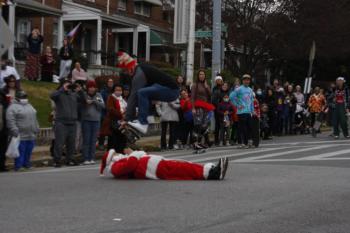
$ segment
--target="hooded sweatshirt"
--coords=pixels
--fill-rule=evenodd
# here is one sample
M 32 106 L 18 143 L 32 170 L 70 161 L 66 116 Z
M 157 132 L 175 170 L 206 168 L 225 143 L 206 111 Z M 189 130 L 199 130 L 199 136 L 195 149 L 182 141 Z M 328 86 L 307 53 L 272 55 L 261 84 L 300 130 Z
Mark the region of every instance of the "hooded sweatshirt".
M 236 106 L 238 115 L 245 114 L 253 114 L 254 112 L 254 95 L 252 90 L 250 87 L 246 87 L 242 85 L 243 86 L 241 86 L 233 91 L 230 95 L 230 99 L 234 106 Z
M 14 100 L 7 110 L 6 116 L 8 129 L 11 136 L 20 136 L 20 140 L 35 140 L 36 136 L 39 131 L 39 126 L 36 115 L 36 111 L 30 103 L 26 102 L 27 103 L 19 102 L 18 100 Z

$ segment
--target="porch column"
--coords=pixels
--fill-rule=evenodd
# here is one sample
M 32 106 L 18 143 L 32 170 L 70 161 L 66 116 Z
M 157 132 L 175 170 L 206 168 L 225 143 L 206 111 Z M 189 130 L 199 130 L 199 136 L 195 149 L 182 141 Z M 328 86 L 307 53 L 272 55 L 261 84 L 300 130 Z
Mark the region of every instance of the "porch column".
M 58 20 L 58 31 L 57 46 L 58 51 L 63 45 L 64 32 L 63 25 L 63 21 L 62 17 L 59 17 Z
M 139 56 L 138 55 L 138 27 L 135 27 L 133 30 L 133 55 Z
M 15 4 L 10 4 L 9 7 L 9 19 L 8 24 L 9 22 L 9 27 L 16 39 L 15 30 Z M 15 61 L 14 50 L 15 40 L 9 48 L 8 51 L 8 58 L 12 60 L 14 65 L 15 65 Z
M 147 63 L 150 59 L 150 30 L 149 28 L 146 32 L 146 56 L 145 58 Z
M 102 63 L 101 59 L 102 45 L 102 21 L 100 17 L 97 21 L 97 35 L 96 48 L 97 52 L 96 61 L 96 65 L 101 65 Z

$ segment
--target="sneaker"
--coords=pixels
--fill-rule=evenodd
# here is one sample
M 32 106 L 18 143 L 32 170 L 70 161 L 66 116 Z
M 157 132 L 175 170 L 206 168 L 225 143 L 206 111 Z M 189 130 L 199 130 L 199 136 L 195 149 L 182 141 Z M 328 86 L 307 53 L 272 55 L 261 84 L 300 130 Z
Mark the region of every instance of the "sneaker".
M 334 139 L 339 139 L 339 136 L 338 135 L 334 135 Z
M 146 134 L 148 130 L 148 124 L 142 124 L 138 121 L 133 121 L 135 122 L 128 122 L 128 126 L 129 125 L 140 132 L 144 134 Z
M 210 169 L 208 177 L 208 180 L 220 180 L 221 174 L 221 167 L 222 159 L 220 159 L 217 165 L 214 166 Z
M 61 163 L 57 162 L 56 161 L 53 165 L 54 168 L 60 168 L 61 167 Z
M 220 175 L 220 180 L 223 180 L 225 177 L 229 162 L 228 158 L 226 157 L 224 158 L 222 158 L 220 164 L 221 164 Z
M 65 163 L 67 164 L 65 165 L 70 166 L 77 166 L 78 165 L 75 161 L 71 160 Z
M 344 137 L 347 139 L 350 139 L 350 136 L 348 135 Z
M 89 161 L 85 161 L 81 164 L 84 165 L 91 165 L 91 162 Z
M 173 148 L 173 149 L 178 150 L 180 149 L 179 145 L 175 144 Z
M 93 165 L 97 163 L 93 160 L 90 160 L 90 164 Z

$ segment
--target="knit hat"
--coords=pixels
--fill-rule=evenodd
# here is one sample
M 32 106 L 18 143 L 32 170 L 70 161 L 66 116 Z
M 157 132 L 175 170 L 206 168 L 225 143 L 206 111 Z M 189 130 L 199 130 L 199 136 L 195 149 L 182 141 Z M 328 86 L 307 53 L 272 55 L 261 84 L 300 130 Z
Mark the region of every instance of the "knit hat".
M 339 77 L 335 80 L 340 81 L 346 82 L 345 78 L 343 77 Z
M 215 82 L 218 80 L 224 81 L 223 80 L 222 76 L 219 75 L 215 77 Z
M 115 155 L 115 151 L 116 150 L 112 149 L 108 151 L 103 155 L 103 156 L 101 160 L 100 173 L 100 175 L 103 175 L 104 171 L 107 165 L 108 166 L 112 160 L 114 153 Z
M 97 86 L 95 81 L 93 80 L 89 80 L 87 83 L 86 87 L 87 89 L 92 88 L 96 88 Z

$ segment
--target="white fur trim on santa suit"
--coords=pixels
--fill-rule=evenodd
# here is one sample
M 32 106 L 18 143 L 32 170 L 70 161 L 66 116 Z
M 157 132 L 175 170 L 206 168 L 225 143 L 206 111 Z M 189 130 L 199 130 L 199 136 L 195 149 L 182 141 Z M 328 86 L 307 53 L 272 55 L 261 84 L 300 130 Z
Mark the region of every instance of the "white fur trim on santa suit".
M 156 174 L 159 163 L 163 160 L 163 157 L 161 156 L 152 155 L 149 159 L 147 165 L 146 174 L 146 178 L 151 179 L 159 179 Z
M 132 152 L 129 156 L 132 156 L 137 158 L 140 159 L 141 157 L 146 155 L 146 152 L 142 151 L 136 151 Z
M 204 179 L 208 179 L 209 173 L 209 172 L 215 164 L 211 163 L 208 163 L 204 165 L 203 170 L 203 175 Z

